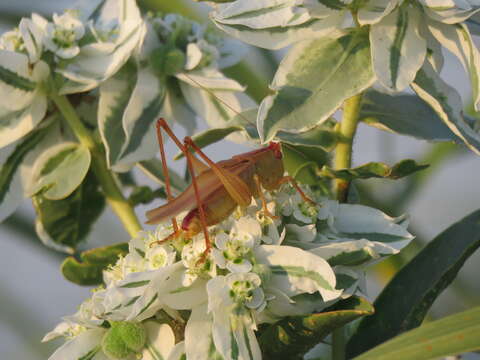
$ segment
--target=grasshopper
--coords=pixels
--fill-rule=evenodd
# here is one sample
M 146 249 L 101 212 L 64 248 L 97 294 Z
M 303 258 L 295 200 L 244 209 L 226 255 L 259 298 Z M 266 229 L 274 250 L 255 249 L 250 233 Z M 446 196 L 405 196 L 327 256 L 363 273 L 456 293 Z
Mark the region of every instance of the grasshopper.
M 161 117 L 156 124 L 156 129 L 165 180 L 167 203 L 147 212 L 147 224 L 155 224 L 172 218 L 173 233 L 166 238 L 157 242 L 162 243 L 181 235 L 190 238 L 203 231 L 206 244 L 205 248 L 204 257 L 210 252 L 212 246 L 209 234 L 208 227 L 219 223 L 228 217 L 238 206 L 245 207 L 251 204 L 252 197 L 261 199 L 262 204 L 262 210 L 265 215 L 275 219 L 275 216 L 269 212 L 263 190 L 271 191 L 278 189 L 283 183 L 290 182 L 306 202 L 315 203 L 306 196 L 292 177 L 284 175 L 284 168 L 282 159 L 281 144 L 277 142 L 270 142 L 268 146 L 234 156 L 230 159 L 217 162 L 212 161 L 194 142 L 189 136 L 185 137 L 183 143 L 177 138 L 165 120 Z M 174 198 L 172 194 L 162 135 L 162 129 L 170 137 L 186 157 L 188 170 L 192 180 L 190 185 L 181 194 Z M 175 216 L 184 211 L 188 211 L 179 227 Z M 198 154 L 199 160 L 194 154 Z

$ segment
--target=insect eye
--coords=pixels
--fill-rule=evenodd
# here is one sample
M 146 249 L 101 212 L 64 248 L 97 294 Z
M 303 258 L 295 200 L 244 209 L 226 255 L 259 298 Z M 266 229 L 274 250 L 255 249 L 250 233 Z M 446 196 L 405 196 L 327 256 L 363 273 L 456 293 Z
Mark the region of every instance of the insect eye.
M 280 143 L 274 142 L 270 142 L 269 147 L 273 150 L 275 158 L 279 159 L 283 159 L 282 158 L 281 146 Z

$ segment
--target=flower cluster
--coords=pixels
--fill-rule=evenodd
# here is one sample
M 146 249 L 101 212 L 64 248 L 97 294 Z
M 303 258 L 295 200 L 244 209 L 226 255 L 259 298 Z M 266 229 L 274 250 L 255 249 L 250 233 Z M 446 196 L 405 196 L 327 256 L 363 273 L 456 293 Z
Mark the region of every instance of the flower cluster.
M 397 252 L 413 239 L 406 229 L 407 223 L 404 218 L 391 218 L 375 209 L 359 205 L 340 204 L 336 201 L 319 198 L 315 204 L 306 201 L 291 187 L 284 185 L 278 192 L 268 195 L 268 209 L 274 216 L 267 216 L 261 206 L 254 201 L 249 207 L 237 211 L 221 223 L 208 229 L 214 242 L 213 250 L 204 259 L 205 240 L 202 233 L 189 240 L 180 236 L 168 243 L 157 243 L 172 233 L 171 223 L 160 224 L 155 232 L 144 232 L 129 242 L 129 253 L 104 273 L 105 286 L 95 290 L 91 298 L 84 302 L 76 314 L 65 318 L 44 340 L 62 336 L 68 341 L 51 356 L 49 360 L 78 358 L 103 354 L 112 359 L 126 359 L 135 354 L 145 359 L 155 358 L 154 353 L 161 353 L 164 359 L 177 359 L 184 354 L 188 360 L 195 359 L 234 358 L 232 354 L 238 352 L 238 359 L 262 359 L 256 335 L 260 324 L 271 323 L 290 315 L 304 315 L 320 311 L 341 299 L 364 292 L 364 267 Z M 175 337 L 173 330 L 179 327 L 184 329 L 184 340 Z

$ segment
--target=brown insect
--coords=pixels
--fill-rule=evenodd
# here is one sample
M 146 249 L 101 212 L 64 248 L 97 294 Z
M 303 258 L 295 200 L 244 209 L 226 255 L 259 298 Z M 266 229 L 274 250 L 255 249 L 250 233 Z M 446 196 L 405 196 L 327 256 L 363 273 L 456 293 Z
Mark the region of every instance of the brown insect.
M 157 121 L 157 133 L 165 181 L 168 203 L 146 212 L 148 224 L 156 224 L 171 218 L 173 226 L 173 233 L 158 243 L 166 241 L 180 235 L 189 238 L 203 231 L 206 244 L 205 257 L 211 249 L 211 243 L 207 227 L 217 224 L 227 218 L 238 206 L 245 207 L 251 204 L 252 197 L 261 199 L 262 205 L 262 210 L 266 216 L 275 217 L 268 210 L 263 190 L 277 190 L 284 182 L 290 182 L 305 200 L 314 203 L 302 191 L 292 177 L 284 175 L 284 168 L 282 160 L 281 144 L 277 142 L 271 142 L 266 147 L 234 156 L 230 159 L 217 162 L 212 161 L 194 142 L 190 137 L 185 137 L 183 143 L 177 138 L 163 117 Z M 186 157 L 188 170 L 191 176 L 192 182 L 185 191 L 174 198 L 172 194 L 162 135 L 162 128 L 180 149 Z M 188 211 L 179 228 L 175 216 L 184 211 Z M 195 152 L 201 159 L 194 156 Z

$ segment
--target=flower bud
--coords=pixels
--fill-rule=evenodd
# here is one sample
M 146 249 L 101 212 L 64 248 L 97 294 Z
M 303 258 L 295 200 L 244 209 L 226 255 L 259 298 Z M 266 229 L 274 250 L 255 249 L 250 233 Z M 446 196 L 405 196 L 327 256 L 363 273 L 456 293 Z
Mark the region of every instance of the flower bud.
M 114 326 L 109 329 L 102 339 L 102 349 L 106 356 L 111 360 L 120 360 L 126 358 L 134 352 L 127 346 L 127 345 L 123 339 L 119 326 Z
M 172 47 L 168 46 L 163 46 L 152 51 L 149 58 L 150 64 L 156 72 L 160 75 L 165 75 L 170 76 L 182 71 L 185 65 L 186 59 L 184 52 L 177 48 Z
M 117 327 L 120 335 L 123 341 L 129 349 L 135 352 L 142 350 L 145 345 L 147 336 L 145 328 L 139 323 L 129 322 L 122 322 L 117 325 Z

